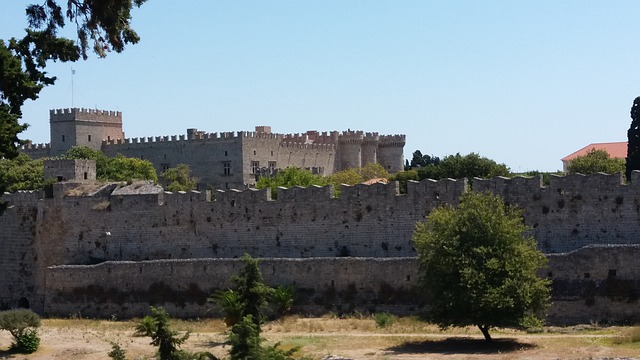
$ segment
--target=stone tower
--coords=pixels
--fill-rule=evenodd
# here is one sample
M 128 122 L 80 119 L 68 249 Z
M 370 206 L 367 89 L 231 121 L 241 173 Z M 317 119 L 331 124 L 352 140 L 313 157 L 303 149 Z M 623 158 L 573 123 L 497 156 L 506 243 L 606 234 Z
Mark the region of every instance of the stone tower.
M 124 133 L 122 129 L 122 112 L 87 109 L 72 108 L 66 109 L 50 110 L 50 123 L 51 155 L 55 156 L 63 153 L 73 146 L 87 146 L 97 150 L 101 150 L 102 140 L 117 139 L 124 139 Z
M 403 156 L 403 149 L 406 142 L 406 135 L 386 135 L 384 136 L 380 136 L 378 147 L 377 162 L 381 164 L 388 172 L 395 173 L 404 169 Z

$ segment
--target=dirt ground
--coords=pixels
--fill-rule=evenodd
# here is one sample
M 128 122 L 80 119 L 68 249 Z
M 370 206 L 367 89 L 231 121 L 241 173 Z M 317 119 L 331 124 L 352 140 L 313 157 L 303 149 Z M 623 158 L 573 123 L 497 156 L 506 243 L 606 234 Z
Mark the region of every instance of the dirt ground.
M 445 333 L 437 331 L 404 332 L 403 328 L 392 328 L 387 331 L 377 329 L 369 323 L 344 320 L 326 320 L 309 321 L 297 319 L 298 324 L 279 324 L 265 326 L 264 337 L 268 342 L 280 341 L 284 348 L 302 346 L 302 354 L 313 359 L 323 359 L 330 355 L 350 359 L 554 359 L 607 359 L 640 357 L 640 344 L 613 345 L 611 339 L 618 336 L 622 330 L 606 331 L 532 334 L 518 333 L 499 333 L 494 335 L 495 342 L 488 346 L 478 333 L 469 332 Z M 8 332 L 0 332 L 0 359 L 70 359 L 87 360 L 108 359 L 107 353 L 111 350 L 111 342 L 116 342 L 127 351 L 127 359 L 152 359 L 156 349 L 149 344 L 150 338 L 133 336 L 133 323 L 90 320 L 44 320 L 40 331 L 41 347 L 34 355 L 14 354 L 8 351 L 12 339 Z M 225 343 L 224 326 L 210 321 L 208 325 L 181 323 L 176 329 L 191 331 L 191 337 L 181 348 L 191 351 L 209 351 L 220 357 L 226 357 L 229 348 Z M 333 322 L 328 325 L 322 322 Z

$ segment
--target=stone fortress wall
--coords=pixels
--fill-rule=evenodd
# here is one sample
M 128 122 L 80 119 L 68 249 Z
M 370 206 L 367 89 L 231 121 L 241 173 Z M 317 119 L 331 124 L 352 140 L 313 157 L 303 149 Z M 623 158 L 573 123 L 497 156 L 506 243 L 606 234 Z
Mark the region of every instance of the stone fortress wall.
M 381 135 L 377 133 L 360 131 L 328 132 L 309 131 L 301 134 L 274 134 L 269 126 L 257 126 L 255 131 L 209 133 L 195 129 L 187 129 L 187 135 L 158 136 L 137 138 L 125 138 L 122 128 L 122 112 L 74 108 L 50 110 L 51 144 L 27 144 L 21 150 L 34 158 L 59 156 L 74 145 L 88 146 L 102 151 L 109 156 L 120 154 L 129 157 L 141 158 L 152 162 L 158 173 L 182 163 L 189 165 L 192 173 L 200 182 L 200 188 L 241 189 L 256 183 L 256 169 L 283 169 L 289 166 L 305 168 L 327 176 L 341 170 L 377 162 L 391 173 L 403 170 L 403 151 L 406 135 Z
M 265 277 L 272 284 L 294 283 L 302 289 L 301 304 L 311 311 L 328 308 L 346 310 L 356 307 L 366 310 L 387 309 L 400 312 L 415 311 L 420 304 L 413 290 L 416 273 L 412 235 L 415 222 L 422 220 L 434 206 L 453 204 L 470 185 L 467 180 L 450 180 L 409 182 L 406 194 L 398 194 L 398 183 L 345 186 L 339 198 L 333 198 L 329 187 L 278 189 L 277 199 L 271 199 L 268 190 L 168 193 L 156 186 L 134 184 L 118 188 L 113 183 L 97 188 L 56 184 L 50 198 L 36 192 L 4 195 L 12 206 L 0 219 L 0 254 L 3 266 L 0 281 L 0 305 L 9 306 L 26 301 L 39 312 L 62 315 L 81 313 L 92 316 L 137 315 L 151 303 L 167 305 L 176 316 L 193 316 L 205 308 L 204 300 L 211 291 L 227 286 L 228 277 L 240 266 L 235 259 L 245 252 L 264 260 Z M 549 254 L 550 266 L 542 275 L 554 279 L 555 321 L 628 320 L 638 317 L 639 271 L 637 257 L 640 240 L 640 173 L 635 172 L 631 184 L 623 184 L 621 174 L 553 177 L 548 186 L 542 186 L 541 178 L 471 180 L 474 191 L 490 191 L 523 208 L 525 221 L 532 229 L 542 251 Z

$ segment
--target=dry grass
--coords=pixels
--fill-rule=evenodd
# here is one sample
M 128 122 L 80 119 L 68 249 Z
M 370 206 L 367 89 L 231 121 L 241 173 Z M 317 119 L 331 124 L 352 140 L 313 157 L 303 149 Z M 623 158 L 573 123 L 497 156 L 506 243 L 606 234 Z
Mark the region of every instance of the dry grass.
M 315 359 L 331 354 L 357 359 L 521 359 L 581 359 L 609 357 L 633 357 L 640 353 L 640 327 L 631 328 L 590 325 L 567 328 L 548 327 L 541 333 L 532 334 L 508 329 L 499 329 L 491 332 L 496 340 L 492 345 L 486 344 L 477 328 L 453 328 L 442 332 L 435 326 L 410 317 L 400 318 L 384 328 L 378 327 L 373 316 L 356 316 L 344 318 L 329 315 L 321 318 L 305 318 L 298 316 L 291 316 L 265 324 L 263 328 L 263 335 L 268 342 L 281 342 L 284 349 L 300 346 L 302 350 L 299 355 Z M 83 360 L 105 359 L 112 341 L 119 343 L 127 352 L 129 359 L 147 359 L 153 356 L 156 349 L 149 345 L 150 338 L 132 336 L 135 321 L 116 321 L 81 319 L 45 319 L 41 330 L 42 348 L 34 354 L 18 357 L 29 360 L 59 358 L 71 358 Z M 221 319 L 205 319 L 201 320 L 173 320 L 171 326 L 177 331 L 191 331 L 191 336 L 184 348 L 190 351 L 210 351 L 220 357 L 225 357 L 229 350 L 225 343 L 225 327 Z M 10 335 L 0 332 L 0 359 L 13 355 L 1 351 L 9 347 Z

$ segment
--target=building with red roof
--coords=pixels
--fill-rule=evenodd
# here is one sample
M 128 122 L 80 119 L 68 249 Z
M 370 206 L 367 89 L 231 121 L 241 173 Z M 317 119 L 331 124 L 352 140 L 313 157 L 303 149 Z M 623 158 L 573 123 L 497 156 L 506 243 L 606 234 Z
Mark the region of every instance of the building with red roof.
M 626 158 L 627 154 L 627 142 L 611 142 L 607 143 L 594 143 L 590 144 L 571 154 L 564 157 L 561 160 L 563 164 L 563 171 L 566 172 L 569 162 L 577 157 L 587 155 L 588 152 L 592 150 L 604 150 L 608 153 L 611 158 Z

